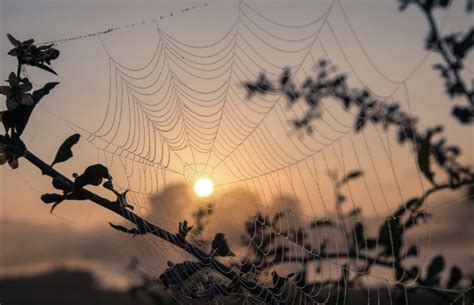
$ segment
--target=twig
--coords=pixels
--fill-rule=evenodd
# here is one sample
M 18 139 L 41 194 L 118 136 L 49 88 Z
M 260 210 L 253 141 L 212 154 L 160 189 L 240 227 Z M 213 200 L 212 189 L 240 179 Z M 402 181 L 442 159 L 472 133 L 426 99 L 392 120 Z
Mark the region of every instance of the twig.
M 214 258 L 208 255 L 205 251 L 170 232 L 145 220 L 133 212 L 123 208 L 121 205 L 109 200 L 83 188 L 78 191 L 82 196 L 98 205 L 115 213 L 136 225 L 139 231 L 152 234 L 184 250 L 195 257 L 204 264 L 207 265 L 227 278 L 231 280 L 239 279 L 243 285 L 244 288 L 253 294 L 259 299 L 265 303 L 274 304 L 279 304 L 280 300 L 265 287 L 254 281 L 241 276 Z M 52 178 L 60 178 L 72 183 L 73 182 L 37 157 L 32 152 L 27 151 L 24 157 L 39 169 L 44 174 Z

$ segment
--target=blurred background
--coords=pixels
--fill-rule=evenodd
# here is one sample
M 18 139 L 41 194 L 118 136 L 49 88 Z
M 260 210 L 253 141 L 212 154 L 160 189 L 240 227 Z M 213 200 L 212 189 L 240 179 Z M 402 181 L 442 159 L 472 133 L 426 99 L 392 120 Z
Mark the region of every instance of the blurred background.
M 202 238 L 210 241 L 216 232 L 224 232 L 238 257 L 248 249 L 240 243 L 246 221 L 260 211 L 269 215 L 279 210 L 292 210 L 296 216 L 289 224 L 306 223 L 315 217 L 334 217 L 334 193 L 328 171 L 337 170 L 340 175 L 359 168 L 363 170 L 365 179 L 352 185 L 351 205 L 361 208 L 368 232 L 376 232 L 381 220 L 391 214 L 403 200 L 420 194 L 429 184 L 421 178 L 410 147 L 397 145 L 395 133 L 381 134 L 377 127 L 369 127 L 364 134 L 351 133 L 353 116 L 339 107 L 328 105 L 334 116 L 329 123 L 317 123 L 316 140 L 299 135 L 277 120 L 282 113 L 290 113 L 285 103 L 265 117 L 256 111 L 246 117 L 253 122 L 265 121 L 256 137 L 240 138 L 244 145 L 223 162 L 218 153 L 210 156 L 187 147 L 170 149 L 166 167 L 178 172 L 130 167 L 133 162 L 118 158 L 100 148 L 91 133 L 108 120 L 108 100 L 117 98 L 109 83 L 111 62 L 128 67 L 142 67 L 150 61 L 162 36 L 168 38 L 167 53 L 177 52 L 171 43 L 175 39 L 178 46 L 211 46 L 202 50 L 190 49 L 206 58 L 214 43 L 236 32 L 242 47 L 232 51 L 242 58 L 234 66 L 250 66 L 246 73 L 236 72 L 230 77 L 234 100 L 227 101 L 227 109 L 244 108 L 237 100 L 245 101 L 245 92 L 238 89 L 242 81 L 256 80 L 263 67 L 277 74 L 285 66 L 296 66 L 303 57 L 301 53 L 282 52 L 265 46 L 249 29 L 259 31 L 272 42 L 272 34 L 287 38 L 283 49 L 296 43 L 291 41 L 315 32 L 323 21 L 314 22 L 305 33 L 299 28 L 285 30 L 266 21 L 257 12 L 284 25 L 309 24 L 323 15 L 331 27 L 323 26 L 316 41 L 309 49 L 315 60 L 328 57 L 341 73 L 346 73 L 351 85 L 358 88 L 367 87 L 382 97 L 400 102 L 401 107 L 419 118 L 421 128 L 443 123 L 447 139 L 462 147 L 464 164 L 473 164 L 473 129 L 459 124 L 450 115 L 452 101 L 445 94 L 442 80 L 431 68 L 440 59 L 423 48 L 428 27 L 420 12 L 413 9 L 400 13 L 396 0 L 341 1 L 332 7 L 333 1 L 227 1 L 209 1 L 9 0 L 0 0 L 0 66 L 4 80 L 17 63 L 6 54 L 11 47 L 5 35 L 10 33 L 20 40 L 33 38 L 38 42 L 47 42 L 120 28 L 109 33 L 57 43 L 61 56 L 54 66 L 58 77 L 31 70 L 27 71 L 36 85 L 56 79 L 62 83 L 44 102 L 34 115 L 23 137 L 30 150 L 48 162 L 64 139 L 74 132 L 84 132 L 83 138 L 74 150 L 75 158 L 57 168 L 70 176 L 89 164 L 100 162 L 108 165 L 119 184 L 132 189 L 130 199 L 144 217 L 173 232 L 184 218 L 193 224 L 195 212 L 210 203 L 214 206 L 212 215 L 207 218 Z M 20 169 L 14 171 L 4 166 L 0 168 L 0 303 L 8 304 L 138 304 L 128 293 L 129 288 L 142 282 L 143 274 L 154 278 L 163 271 L 170 257 L 175 262 L 190 258 L 179 250 L 149 236 L 131 237 L 111 229 L 108 222 L 126 225 L 116 216 L 88 202 L 63 203 L 52 213 L 40 200 L 40 195 L 51 190 L 50 181 L 23 159 Z M 408 236 L 419 245 L 421 255 L 415 259 L 425 266 L 435 254 L 443 253 L 448 265 L 458 264 L 467 274 L 473 274 L 472 233 L 473 200 L 465 189 L 454 192 L 444 192 L 431 198 L 426 206 L 434 217 Z M 303 160 L 310 152 L 296 150 L 306 145 L 316 152 L 309 159 L 311 163 L 284 163 L 279 167 L 257 157 L 266 155 L 263 151 L 247 149 L 269 134 L 296 159 Z M 460 0 L 437 15 L 444 33 L 464 30 L 472 25 L 472 16 L 467 15 Z M 226 77 L 209 80 L 186 78 L 177 58 L 169 61 L 163 69 L 192 84 L 194 90 L 211 90 L 226 82 Z M 192 189 L 197 170 L 200 175 L 212 176 L 216 191 L 208 198 L 198 198 Z M 314 73 L 313 62 L 305 58 L 296 80 L 301 81 Z M 180 102 L 192 106 L 202 96 L 197 93 Z M 320 169 L 317 187 L 312 179 L 311 166 Z M 212 149 L 225 151 L 225 134 Z M 124 138 L 130 126 L 118 128 L 117 139 Z M 167 98 L 161 91 L 150 96 L 150 100 Z M 194 59 L 181 52 L 184 67 Z M 163 304 L 173 302 L 167 293 L 161 293 Z M 239 18 L 246 21 L 236 30 L 232 30 Z M 139 304 L 152 304 L 150 299 L 142 296 Z M 165 151 L 155 142 L 147 142 L 158 150 Z M 473 69 L 472 53 L 466 62 Z M 139 268 L 131 268 L 135 259 L 139 262 Z M 257 28 L 263 23 L 269 33 Z M 233 124 L 224 127 L 231 134 Z M 256 105 L 265 105 L 265 100 L 258 100 Z M 253 47 L 261 56 L 251 54 Z

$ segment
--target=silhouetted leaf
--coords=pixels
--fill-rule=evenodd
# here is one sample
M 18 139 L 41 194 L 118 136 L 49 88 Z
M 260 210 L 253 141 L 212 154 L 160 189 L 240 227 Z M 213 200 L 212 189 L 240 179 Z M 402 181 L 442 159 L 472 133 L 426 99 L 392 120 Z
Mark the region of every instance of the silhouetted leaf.
M 8 133 L 4 135 L 0 135 L 0 159 L 1 157 L 0 163 L 3 164 L 7 162 L 12 169 L 15 169 L 19 167 L 19 163 L 18 159 L 23 156 L 24 156 L 27 150 L 25 145 L 23 141 L 18 137 L 14 136 L 15 137 L 9 137 Z
M 359 249 L 365 247 L 365 243 L 364 227 L 362 223 L 361 222 L 357 222 L 353 230 L 353 243 L 354 247 L 358 247 Z
M 474 114 L 472 110 L 468 107 L 465 107 L 457 106 L 453 108 L 452 113 L 459 121 L 465 124 L 466 124 L 470 123 L 474 121 Z
M 351 172 L 342 178 L 339 182 L 340 185 L 342 185 L 350 181 L 351 180 L 355 179 L 362 176 L 363 175 L 363 171 L 357 170 Z
M 21 41 L 20 41 L 16 39 L 9 33 L 8 32 L 7 37 L 12 44 L 12 45 L 16 47 L 20 45 L 21 45 Z
M 359 208 L 355 208 L 353 209 L 347 213 L 347 217 L 353 217 L 357 216 L 361 213 L 361 209 Z
M 119 231 L 129 234 L 133 235 L 133 237 L 137 236 L 138 235 L 144 234 L 146 233 L 142 232 L 137 228 L 132 228 L 130 229 L 125 227 L 121 225 L 116 225 L 109 222 L 109 225 L 113 228 Z
M 399 6 L 399 10 L 402 11 L 406 9 L 411 2 L 410 0 L 399 0 L 400 5 Z
M 41 196 L 41 200 L 45 203 L 48 204 L 56 202 L 63 200 L 64 195 L 53 193 L 46 193 Z
M 438 0 L 434 1 L 430 0 L 425 2 L 425 3 L 429 3 L 432 2 L 436 5 L 440 7 L 444 8 L 448 7 L 451 1 L 452 0 Z
M 407 257 L 414 256 L 418 256 L 418 249 L 415 245 L 411 245 L 406 254 Z
M 328 226 L 332 226 L 334 225 L 333 221 L 329 220 L 316 220 L 311 222 L 310 223 L 310 228 L 313 229 L 318 228 L 316 227 Z
M 458 267 L 457 266 L 453 266 L 451 269 L 450 274 L 449 281 L 448 279 L 447 287 L 450 289 L 456 288 L 461 280 L 463 276 L 462 270 Z
M 32 94 L 33 99 L 35 102 L 35 104 L 39 102 L 42 98 L 50 93 L 52 89 L 53 89 L 60 83 L 58 82 L 48 82 L 50 83 L 46 83 L 41 89 L 35 90 Z
M 41 200 L 45 203 L 48 204 L 53 203 L 53 204 L 50 210 L 50 213 L 52 213 L 57 206 L 64 201 L 65 197 L 66 196 L 58 194 L 52 193 L 46 193 L 41 196 Z
M 114 191 L 114 187 L 112 181 L 108 180 L 110 181 L 107 181 L 103 183 L 103 187 L 109 190 Z
M 452 51 L 455 56 L 461 59 L 465 57 L 470 50 L 474 45 L 474 29 L 471 29 L 462 39 L 454 41 L 451 45 Z
M 188 233 L 194 227 L 192 226 L 188 226 L 188 224 L 186 220 L 183 220 L 185 221 L 179 223 L 179 229 L 178 236 L 184 239 L 185 239 Z
M 411 211 L 414 212 L 419 208 L 422 202 L 419 198 L 411 198 L 413 199 L 409 199 L 405 204 L 405 207 Z
M 19 136 L 21 135 L 26 127 L 32 112 L 37 103 L 55 87 L 55 86 L 60 83 L 55 82 L 51 83 L 48 83 L 40 89 L 33 92 L 31 96 L 34 102 L 34 105 L 28 105 L 20 104 L 12 110 L 8 111 L 3 111 L 1 116 L 2 122 L 6 130 L 13 128 Z
M 18 41 L 9 34 L 7 36 L 12 44 L 15 46 L 8 53 L 9 55 L 17 57 L 19 65 L 27 65 L 34 66 L 52 73 L 57 74 L 47 65 L 50 65 L 52 60 L 54 60 L 58 58 L 60 54 L 59 50 L 53 48 L 53 44 L 38 46 L 33 43 L 36 42 L 32 39 L 26 40 L 22 42 Z
M 431 169 L 430 158 L 431 143 L 431 139 L 430 135 L 425 136 L 420 142 L 418 147 L 417 158 L 419 167 L 421 171 L 427 179 L 433 182 L 434 173 L 433 173 Z
M 401 226 L 399 218 L 393 219 L 387 219 L 380 228 L 378 242 L 384 249 L 380 255 L 387 256 L 392 256 L 397 259 L 400 257 L 400 252 L 403 242 L 403 237 L 402 235 L 404 231 L 403 227 Z
M 250 272 L 251 271 L 253 266 L 249 261 L 249 260 L 246 259 L 241 265 L 240 268 L 240 272 L 245 274 Z
M 405 269 L 400 266 L 401 265 L 396 265 L 395 268 L 395 277 L 397 281 L 403 281 L 404 279 L 405 273 Z
M 33 66 L 41 69 L 51 73 L 57 75 L 57 74 L 53 69 L 46 65 L 42 63 L 37 62 L 33 62 L 28 65 Z
M 211 255 L 215 256 L 219 256 L 223 257 L 228 256 L 235 256 L 235 254 L 231 251 L 224 233 L 216 233 L 216 234 L 212 242 L 212 246 Z
M 108 169 L 104 166 L 100 164 L 92 165 L 87 167 L 83 174 L 79 176 L 75 174 L 74 190 L 78 190 L 82 188 L 87 185 L 92 185 L 97 186 L 101 184 L 103 179 L 111 180 L 111 176 L 109 174 Z
M 362 130 L 367 120 L 367 114 L 365 110 L 363 108 L 359 113 L 356 119 L 355 125 L 355 129 L 357 132 Z
M 377 244 L 377 241 L 374 239 L 367 239 L 367 247 L 369 250 L 375 248 Z
M 53 166 L 58 163 L 66 161 L 72 157 L 73 155 L 71 148 L 78 142 L 80 138 L 80 134 L 73 134 L 64 141 L 59 148 L 57 152 L 54 160 L 51 165 L 52 166 Z
M 280 291 L 280 290 L 287 281 L 289 279 L 286 277 L 280 277 L 277 273 L 276 271 L 273 271 L 271 275 L 272 275 L 272 281 L 273 285 L 272 290 L 273 292 L 277 292 Z
M 287 85 L 289 81 L 290 77 L 290 70 L 287 66 L 286 68 L 284 68 L 283 72 L 280 78 L 280 86 L 283 87 Z
M 408 229 L 416 225 L 418 225 L 419 221 L 421 220 L 426 223 L 427 219 L 431 217 L 432 215 L 429 213 L 425 211 L 418 211 L 410 216 L 410 217 L 405 223 L 405 228 Z
M 68 181 L 61 177 L 54 177 L 52 181 L 52 184 L 54 188 L 67 192 L 71 191 L 72 185 Z
M 466 3 L 466 11 L 468 12 L 472 12 L 474 9 L 474 0 L 467 0 Z
M 258 79 L 257 82 L 248 82 L 244 83 L 244 86 L 247 91 L 247 98 L 249 98 L 256 93 L 264 94 L 268 91 L 272 90 L 272 86 L 268 79 L 266 77 L 264 73 L 260 74 Z
M 285 214 L 286 211 L 277 211 L 279 212 L 275 213 L 274 218 L 273 216 L 272 224 L 276 224 Z
M 286 254 L 289 250 L 289 248 L 285 246 L 280 245 L 273 251 L 272 251 L 274 255 L 274 260 L 278 261 L 282 259 Z
M 159 277 L 159 281 L 167 288 L 174 286 L 181 286 L 187 280 L 197 272 L 203 269 L 205 266 L 199 262 L 187 261 L 182 263 L 174 264 L 172 262 L 168 262 L 168 267 Z
M 428 267 L 427 272 L 426 278 L 427 284 L 431 285 L 438 284 L 439 282 L 439 278 L 438 276 L 444 268 L 445 266 L 445 262 L 443 256 L 439 255 L 434 258 L 433 259 Z

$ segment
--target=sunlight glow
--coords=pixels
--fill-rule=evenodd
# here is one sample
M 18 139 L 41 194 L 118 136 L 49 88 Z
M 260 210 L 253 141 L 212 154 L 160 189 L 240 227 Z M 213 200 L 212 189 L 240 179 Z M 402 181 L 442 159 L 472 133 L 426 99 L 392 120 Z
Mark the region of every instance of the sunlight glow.
M 210 195 L 213 191 L 213 183 L 210 179 L 203 177 L 202 177 L 197 180 L 196 181 L 194 185 L 194 190 L 197 196 L 202 197 L 206 197 Z

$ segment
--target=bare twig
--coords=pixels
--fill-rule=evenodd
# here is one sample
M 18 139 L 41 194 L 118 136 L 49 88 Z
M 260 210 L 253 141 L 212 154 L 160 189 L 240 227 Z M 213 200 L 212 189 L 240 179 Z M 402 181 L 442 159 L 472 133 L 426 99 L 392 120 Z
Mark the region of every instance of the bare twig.
M 147 221 L 133 212 L 123 208 L 123 206 L 83 188 L 79 190 L 81 196 L 110 211 L 124 218 L 134 224 L 140 232 L 152 234 L 182 249 L 192 255 L 200 261 L 211 268 L 220 273 L 227 278 L 231 280 L 239 279 L 243 287 L 264 303 L 273 304 L 278 304 L 280 301 L 277 296 L 271 293 L 267 288 L 256 282 L 246 278 L 237 273 L 198 247 L 188 242 L 184 239 L 166 230 Z M 36 156 L 32 152 L 27 151 L 24 157 L 39 169 L 44 174 L 52 178 L 59 178 L 64 179 L 72 184 L 73 182 Z

